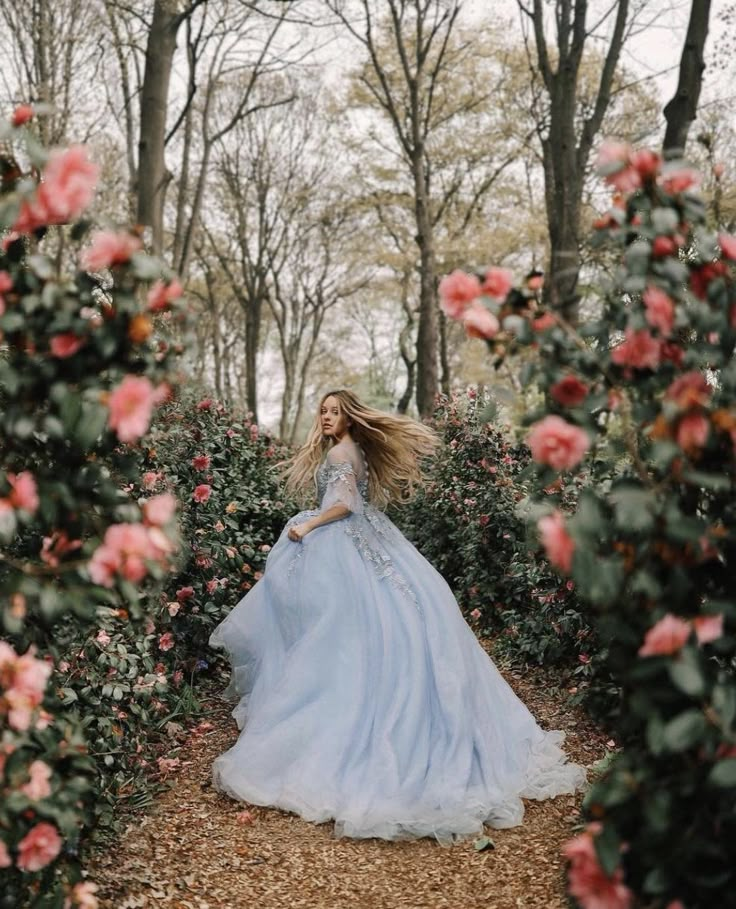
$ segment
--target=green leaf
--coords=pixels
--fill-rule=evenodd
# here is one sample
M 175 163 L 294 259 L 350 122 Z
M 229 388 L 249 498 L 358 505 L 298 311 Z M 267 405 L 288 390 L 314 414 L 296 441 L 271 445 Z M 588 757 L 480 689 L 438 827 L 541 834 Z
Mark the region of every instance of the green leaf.
M 619 485 L 610 494 L 610 498 L 613 504 L 616 523 L 621 528 L 635 532 L 646 532 L 650 530 L 655 522 L 653 513 L 655 501 L 652 493 L 640 487 L 632 485 Z
M 609 876 L 613 875 L 620 862 L 621 841 L 612 825 L 605 825 L 602 830 L 601 833 L 594 837 L 594 844 L 597 856 L 600 864 L 605 873 Z
M 736 787 L 736 758 L 727 758 L 716 763 L 709 774 L 709 782 L 716 786 L 724 788 L 731 788 Z
M 82 412 L 73 434 L 74 441 L 83 449 L 91 448 L 104 430 L 108 416 L 108 410 L 104 405 L 85 402 L 81 407 Z
M 724 474 L 716 474 L 693 470 L 683 471 L 682 477 L 685 481 L 699 487 L 716 491 L 722 491 L 729 490 L 732 485 L 730 477 Z
M 674 752 L 681 752 L 691 747 L 700 741 L 707 728 L 705 717 L 700 710 L 690 709 L 678 715 L 666 724 L 663 731 L 663 739 L 665 747 Z
M 685 649 L 679 658 L 669 663 L 668 668 L 670 678 L 679 690 L 692 697 L 700 697 L 705 693 L 706 687 L 705 679 L 699 666 L 697 658 L 692 651 Z

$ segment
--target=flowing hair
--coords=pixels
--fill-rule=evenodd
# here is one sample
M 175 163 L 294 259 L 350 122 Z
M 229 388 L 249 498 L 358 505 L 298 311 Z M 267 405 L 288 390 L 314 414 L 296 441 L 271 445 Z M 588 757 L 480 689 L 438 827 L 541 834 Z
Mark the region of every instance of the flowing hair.
M 316 471 L 332 443 L 323 433 L 321 427 L 321 406 L 328 397 L 333 396 L 338 400 L 340 410 L 352 423 L 350 433 L 355 442 L 362 447 L 368 462 L 368 497 L 371 503 L 382 506 L 408 502 L 425 479 L 422 461 L 436 452 L 440 441 L 438 434 L 427 426 L 407 416 L 387 413 L 363 404 L 352 391 L 343 389 L 326 392 L 321 399 L 314 422 L 303 445 L 293 457 L 276 465 L 286 467 L 282 474 L 287 490 L 298 498 L 303 498 L 313 491 Z

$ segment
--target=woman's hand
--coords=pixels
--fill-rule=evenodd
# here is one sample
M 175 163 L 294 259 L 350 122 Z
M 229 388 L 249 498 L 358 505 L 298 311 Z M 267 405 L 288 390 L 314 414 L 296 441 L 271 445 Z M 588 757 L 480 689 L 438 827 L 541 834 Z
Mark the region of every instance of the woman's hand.
M 311 528 L 307 521 L 301 524 L 290 527 L 287 534 L 289 539 L 296 542 L 301 542 L 306 535 L 310 532 Z

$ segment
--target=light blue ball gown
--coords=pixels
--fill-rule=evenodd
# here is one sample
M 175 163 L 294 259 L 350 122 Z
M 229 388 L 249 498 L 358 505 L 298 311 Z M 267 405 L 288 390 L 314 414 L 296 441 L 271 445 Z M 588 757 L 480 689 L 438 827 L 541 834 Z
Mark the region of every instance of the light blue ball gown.
M 236 743 L 213 762 L 213 786 L 221 792 L 250 804 L 279 807 L 318 824 L 334 818 L 334 836 L 394 840 L 432 836 L 443 846 L 482 832 L 484 824 L 507 828 L 522 823 L 524 798 L 545 799 L 583 787 L 585 769 L 568 761 L 561 747 L 564 732 L 544 732 L 498 671 L 465 620 L 446 581 L 383 513 L 367 502 L 367 465 L 362 451 L 348 435 L 329 451 L 316 475 L 319 508 L 292 516 L 268 556 L 263 576 L 212 632 L 210 645 L 227 650 L 233 673 L 224 695 L 235 704 L 232 713 L 241 731 Z M 289 541 L 287 529 L 341 502 L 351 510 L 348 516 L 316 528 L 300 542 Z

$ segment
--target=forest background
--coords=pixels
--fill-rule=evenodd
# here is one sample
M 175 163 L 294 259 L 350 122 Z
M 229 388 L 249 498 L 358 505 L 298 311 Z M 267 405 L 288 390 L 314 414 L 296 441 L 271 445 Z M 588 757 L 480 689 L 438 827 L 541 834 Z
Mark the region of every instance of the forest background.
M 401 54 L 415 55 L 420 40 L 413 4 L 300 0 L 296 2 L 95 0 L 39 0 L 23 5 L 2 5 L 0 43 L 6 64 L 0 76 L 0 98 L 6 109 L 29 100 L 52 103 L 54 114 L 39 122 L 47 146 L 84 141 L 104 170 L 92 216 L 111 226 L 137 221 L 150 226 L 153 248 L 180 274 L 197 314 L 197 345 L 188 351 L 187 372 L 227 404 L 247 411 L 288 443 L 302 438 L 321 390 L 346 385 L 376 406 L 429 415 L 435 392 L 480 383 L 513 410 L 527 407 L 515 360 L 492 372 L 482 346 L 436 308 L 436 282 L 454 268 L 508 267 L 518 280 L 535 268 L 560 273 L 559 260 L 575 248 L 577 290 L 585 306 L 586 274 L 605 263 L 588 242 L 589 225 L 609 199 L 593 173 L 595 146 L 604 135 L 658 148 L 662 141 L 665 102 L 674 94 L 691 4 L 674 0 L 590 3 L 567 124 L 576 145 L 576 179 L 563 203 L 565 224 L 552 225 L 544 197 L 569 162 L 559 159 L 552 95 L 545 80 L 536 25 L 542 23 L 549 60 L 569 51 L 550 3 L 424 3 L 425 66 L 410 79 Z M 732 219 L 736 171 L 724 158 L 718 182 L 711 169 L 733 142 L 731 3 L 716 0 L 711 11 L 704 86 L 686 153 L 705 175 L 704 190 L 726 228 Z

